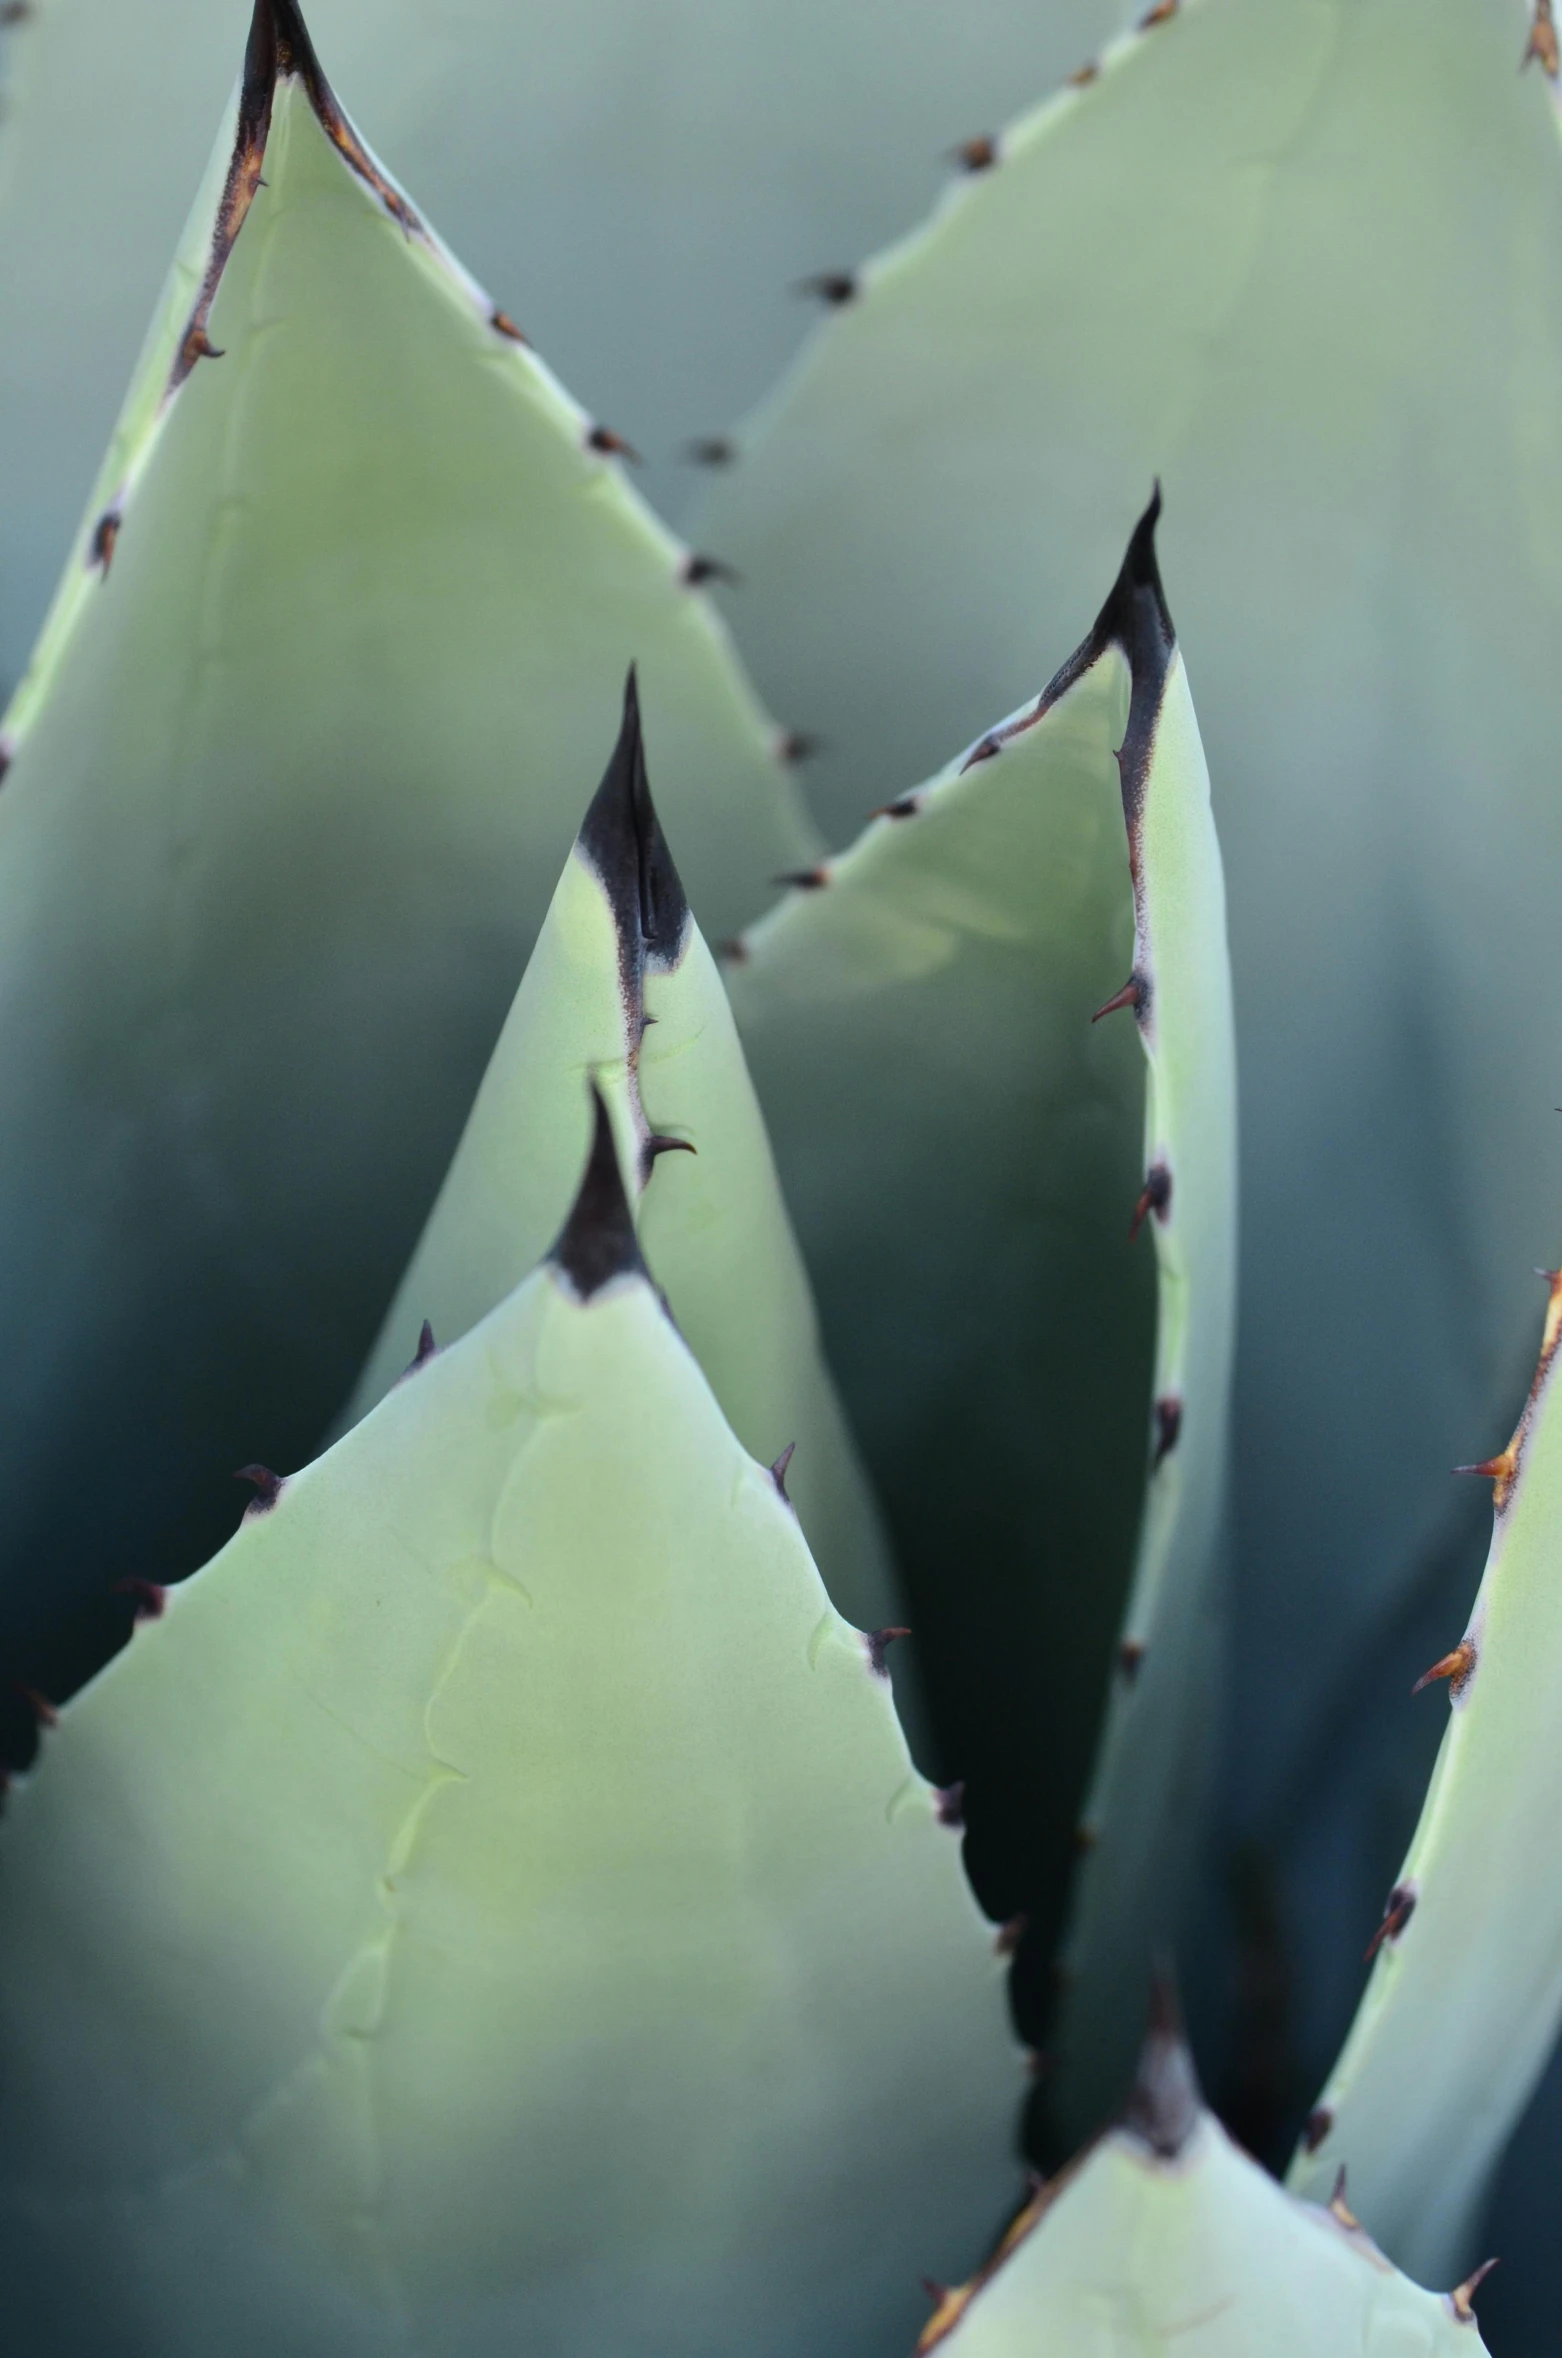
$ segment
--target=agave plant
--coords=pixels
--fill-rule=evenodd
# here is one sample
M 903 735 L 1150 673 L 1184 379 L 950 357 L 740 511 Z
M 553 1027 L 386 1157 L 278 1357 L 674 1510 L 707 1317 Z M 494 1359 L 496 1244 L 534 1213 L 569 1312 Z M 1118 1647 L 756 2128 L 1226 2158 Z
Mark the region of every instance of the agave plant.
M 632 488 L 625 436 L 567 394 L 344 112 L 294 0 L 256 0 L 241 76 L 60 583 L 0 728 L 0 1290 L 7 1318 L 0 1619 L 15 1778 L 0 1838 L 0 2232 L 11 2311 L 37 2353 L 689 2353 L 1393 2353 L 1471 2350 L 1489 2187 L 1562 2018 L 1548 1564 L 1562 1513 L 1550 1393 L 1562 1278 L 1513 1441 L 1492 1458 L 1493 1547 L 1464 1636 L 1431 1647 L 1452 1715 L 1404 1865 L 1430 1723 L 1387 1707 L 1398 1655 L 1469 1602 L 1466 1526 L 1431 1472 L 1452 1425 L 1500 1418 L 1526 1342 L 1511 1277 L 1554 1216 L 1538 1125 L 1552 823 L 1543 793 L 1562 593 L 1554 27 L 1477 0 L 1199 0 L 1157 6 L 1032 115 L 966 141 L 932 223 L 872 263 L 812 281 L 831 316 L 753 425 L 701 441 L 716 480 L 686 542 Z M 10 23 L 0 142 L 0 338 L 19 425 L 3 629 L 17 629 L 58 484 L 97 400 L 223 12 L 166 4 L 127 81 L 92 0 Z M 474 93 L 460 173 L 494 215 L 516 75 L 509 12 L 477 7 L 449 50 L 342 2 L 340 34 L 396 137 L 451 146 L 451 58 Z M 111 222 L 56 204 L 59 113 L 77 86 L 150 150 Z M 1205 2107 L 1163 1968 L 1175 1956 L 1233 2124 L 1293 2168 L 1283 2191 Z M 1232 1986 L 1232 1957 L 1302 1980 L 1276 2067 Z M 105 285 L 55 351 L 40 289 Z M 1244 1322 L 1238 1327 L 1236 1008 L 1243 1039 Z M 666 201 L 722 207 L 726 172 L 701 158 Z M 729 609 L 784 724 L 760 706 L 710 594 Z M 938 87 L 938 49 L 896 84 L 909 119 Z M 726 230 L 797 166 L 783 137 Z M 666 71 L 685 74 L 711 28 L 692 10 Z M 747 312 L 732 391 L 771 332 Z M 1343 1728 L 1355 1789 L 1315 1765 Z

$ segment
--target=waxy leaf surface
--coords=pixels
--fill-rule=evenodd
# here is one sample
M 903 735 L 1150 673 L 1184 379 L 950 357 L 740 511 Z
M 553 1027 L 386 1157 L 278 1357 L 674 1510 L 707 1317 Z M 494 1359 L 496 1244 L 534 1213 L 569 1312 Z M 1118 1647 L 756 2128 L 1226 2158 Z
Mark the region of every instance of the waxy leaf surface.
M 741 445 L 696 528 L 743 572 L 742 642 L 766 693 L 825 738 L 817 805 L 837 840 L 918 766 L 928 743 L 958 742 L 1026 691 L 1039 638 L 1061 640 L 1154 472 L 1167 492 L 1164 555 L 1196 676 L 1231 892 L 1233 965 L 1244 1038 L 1244 1322 L 1238 1364 L 1235 1813 L 1263 1843 L 1329 1696 L 1440 1534 L 1444 1470 L 1500 1412 L 1526 1318 L 1522 1271 L 1549 1250 L 1558 1171 L 1555 886 L 1562 864 L 1556 749 L 1562 741 L 1562 239 L 1562 151 L 1545 74 L 1519 70 L 1529 30 L 1521 0 L 1194 0 L 1152 13 L 1091 80 L 1010 124 L 995 168 L 953 191 L 925 228 L 876 258 Z M 1284 1903 L 1301 1945 L 1294 1976 L 1300 2033 L 1319 2070 L 1337 2035 L 1315 2006 L 1325 1958 L 1353 1937 L 1326 1874 Z
M 968 1780 L 973 1872 L 993 1907 L 1030 1918 L 1029 1955 L 1044 1968 L 1056 1937 L 1105 1696 L 1115 1684 L 1111 1730 L 1088 1817 L 1096 1843 L 1073 1932 L 1081 2011 L 1064 2017 L 1066 2115 L 1109 2113 L 1131 2066 L 1151 1948 L 1176 1919 L 1210 1721 L 1208 1658 L 1232 1314 L 1234 1081 L 1219 865 L 1197 728 L 1154 561 L 1151 509 L 1092 632 L 1046 690 L 927 785 L 901 798 L 737 944 L 728 974 L 740 1025 L 821 1304 L 827 1349 L 892 1529 L 943 1773 Z M 1090 1022 L 1132 970 L 1151 1086 L 1126 1013 Z
M 49 626 L 0 733 L 12 749 L 0 807 L 0 1120 L 13 1143 L 0 1180 L 0 1304 L 12 1332 L 36 1338 L 3 1387 L 0 1540 L 13 1627 L 134 1571 L 160 1580 L 198 1563 L 229 1526 L 232 1466 L 256 1457 L 297 1463 L 344 1399 L 444 1171 L 573 836 L 629 660 L 634 659 L 691 890 L 718 928 L 753 913 L 774 870 L 810 841 L 772 738 L 679 547 L 638 500 L 578 409 L 424 227 L 337 109 L 292 7 L 264 0 L 253 29 L 236 130 L 225 133 Z
M 895 2354 L 916 2332 L 918 2264 L 969 2265 L 1013 2184 L 1012 2107 L 1019 2076 L 997 1960 L 933 1790 L 915 1772 L 870 1647 L 831 1607 L 790 1506 L 733 1435 L 640 1261 L 604 1110 L 578 1203 L 550 1261 L 463 1339 L 428 1359 L 326 1455 L 259 1500 L 229 1544 L 63 1713 L 34 1775 L 12 1798 L 0 1846 L 0 2028 L 5 2064 L 0 2206 L 10 2326 L 48 2358 L 148 2345 L 169 2358 L 356 2358 L 435 2347 L 450 2358 L 564 2358 L 584 2350 L 791 2358 L 802 2349 Z

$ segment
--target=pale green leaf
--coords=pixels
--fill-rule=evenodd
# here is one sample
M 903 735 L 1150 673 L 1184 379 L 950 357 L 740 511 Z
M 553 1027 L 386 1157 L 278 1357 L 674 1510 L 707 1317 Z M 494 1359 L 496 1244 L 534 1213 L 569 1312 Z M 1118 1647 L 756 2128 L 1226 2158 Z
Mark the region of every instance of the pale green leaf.
M 39 655 L 4 727 L 13 754 L 0 801 L 0 1119 L 13 1142 L 0 1183 L 0 1302 L 13 1333 L 42 1338 L 5 1383 L 0 1538 L 16 1614 L 36 1617 L 134 1570 L 160 1579 L 200 1561 L 230 1525 L 233 1464 L 306 1455 L 348 1391 L 444 1170 L 569 847 L 631 657 L 664 769 L 663 809 L 687 842 L 687 883 L 718 928 L 753 913 L 774 871 L 811 841 L 775 743 L 680 548 L 639 501 L 585 415 L 502 322 L 357 140 L 322 81 L 295 13 L 280 1 L 257 16 L 237 135 L 225 134 Z
M 1123 0 L 921 0 L 661 0 L 653 12 L 630 0 L 441 0 L 309 0 L 308 17 L 338 90 L 402 170 L 457 249 L 588 399 L 646 453 L 651 493 L 665 510 L 696 482 L 681 450 L 759 396 L 807 327 L 810 309 L 793 290 L 803 275 L 854 259 L 927 199 L 955 142 L 993 129 L 1023 93 L 1072 70 L 1124 21 Z M 0 686 L 18 677 L 99 455 L 235 65 L 244 0 L 40 0 L 16 35 L 17 89 L 0 141 Z
M 1044 1950 L 1054 1936 L 1106 1689 L 1114 1687 L 1111 1724 L 1086 1825 L 1096 1841 L 1071 1940 L 1079 1990 L 1063 2019 L 1065 2118 L 1094 2123 L 1122 2092 L 1137 2041 L 1150 1948 L 1176 1926 L 1208 1732 L 1211 1583 L 1223 1490 L 1234 1258 L 1234 1070 L 1220 872 L 1196 723 L 1154 564 L 1151 509 L 1094 629 L 1046 691 L 924 787 L 900 799 L 737 944 L 730 989 L 824 1314 L 827 1349 L 892 1527 L 944 1772 L 969 1780 L 973 1861 L 1000 1906 L 1024 1909 Z M 1151 1088 L 1123 1017 L 1089 1020 L 1132 969 Z M 1160 1265 L 1159 1334 L 1152 1353 L 1154 1260 Z
M 452 2358 L 558 2358 L 588 2350 L 711 2358 L 902 2350 L 916 2329 L 918 2265 L 969 2264 L 1012 2182 L 1009 2116 L 1018 2076 L 998 1965 L 932 1789 L 917 1776 L 866 1641 L 832 1610 L 790 1507 L 732 1434 L 639 1262 L 604 1111 L 577 1207 L 548 1264 L 459 1342 L 428 1360 L 327 1454 L 250 1511 L 237 1535 L 67 1710 L 8 1814 L 0 1849 L 0 2015 L 8 2094 L 0 2183 L 8 2309 L 52 2355 L 147 2344 L 166 2358 L 371 2358 L 414 2349 Z
M 1099 77 L 1013 122 L 996 169 L 954 190 L 923 230 L 875 259 L 741 446 L 697 528 L 743 571 L 742 640 L 765 691 L 826 741 L 818 806 L 838 836 L 925 758 L 1016 702 L 1096 581 L 1152 472 L 1168 497 L 1164 553 L 1195 672 L 1231 890 L 1235 981 L 1244 1034 L 1244 1326 L 1237 1381 L 1238 1813 L 1259 1831 L 1361 1635 L 1416 1571 L 1443 1518 L 1438 1485 L 1491 1417 L 1524 1321 L 1523 1270 L 1549 1247 L 1557 1165 L 1555 881 L 1562 868 L 1562 801 L 1552 788 L 1562 727 L 1562 238 L 1562 152 L 1545 75 L 1519 71 L 1528 32 L 1523 0 L 1188 0 L 1115 48 Z M 1295 1905 L 1302 1988 L 1314 1986 L 1307 1906 Z
M 952 2358 L 1400 2358 L 1474 2358 L 1483 2348 L 1467 2285 L 1444 2297 L 1424 2290 L 1392 2268 L 1359 2225 L 1339 2187 L 1326 2208 L 1294 2200 L 1236 2146 L 1200 2099 L 1187 2052 L 1165 2028 L 1151 2033 L 1126 2120 L 1042 2189 L 1014 2223 L 994 2260 L 971 2285 L 946 2297 L 918 2349 Z
M 898 1620 L 884 1544 L 819 1348 L 814 1308 L 719 973 L 690 911 L 651 802 L 632 681 L 619 744 L 558 887 L 449 1170 L 349 1409 L 354 1419 L 386 1393 L 412 1360 L 425 1319 L 441 1342 L 456 1340 L 497 1304 L 537 1262 L 556 1231 L 587 1144 L 589 1108 L 580 1081 L 590 1071 L 614 1113 L 624 1166 L 634 1177 L 640 1233 L 681 1330 L 742 1444 L 765 1462 L 794 1449 L 783 1480 L 838 1608 L 866 1629 Z

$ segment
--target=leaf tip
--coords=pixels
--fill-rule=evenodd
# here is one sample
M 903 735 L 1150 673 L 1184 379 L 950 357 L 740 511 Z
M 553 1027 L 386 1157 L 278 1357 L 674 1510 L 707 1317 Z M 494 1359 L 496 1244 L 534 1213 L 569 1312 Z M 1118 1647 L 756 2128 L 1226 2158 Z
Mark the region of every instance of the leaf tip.
M 624 1276 L 648 1277 L 626 1192 L 610 1115 L 596 1080 L 590 1083 L 594 1114 L 593 1134 L 583 1174 L 571 1210 L 547 1258 L 565 1275 L 583 1304 L 615 1279 Z

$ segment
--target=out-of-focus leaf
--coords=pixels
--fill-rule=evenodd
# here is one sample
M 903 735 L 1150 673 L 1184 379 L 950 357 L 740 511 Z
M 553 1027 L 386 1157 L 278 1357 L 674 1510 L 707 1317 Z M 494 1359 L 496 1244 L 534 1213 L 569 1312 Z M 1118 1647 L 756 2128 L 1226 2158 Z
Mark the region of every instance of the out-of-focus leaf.
M 310 20 L 337 83 L 472 267 L 577 386 L 645 452 L 652 495 L 668 513 L 693 482 L 681 449 L 756 398 L 793 349 L 807 316 L 795 283 L 886 236 L 929 194 L 951 143 L 991 130 L 1024 94 L 1072 70 L 1124 21 L 1123 0 L 895 0 L 661 0 L 653 12 L 630 0 L 311 0 Z M 17 678 L 65 550 L 233 73 L 243 0 L 32 0 L 32 20 L 16 30 L 16 93 L 0 146 L 0 686 Z

